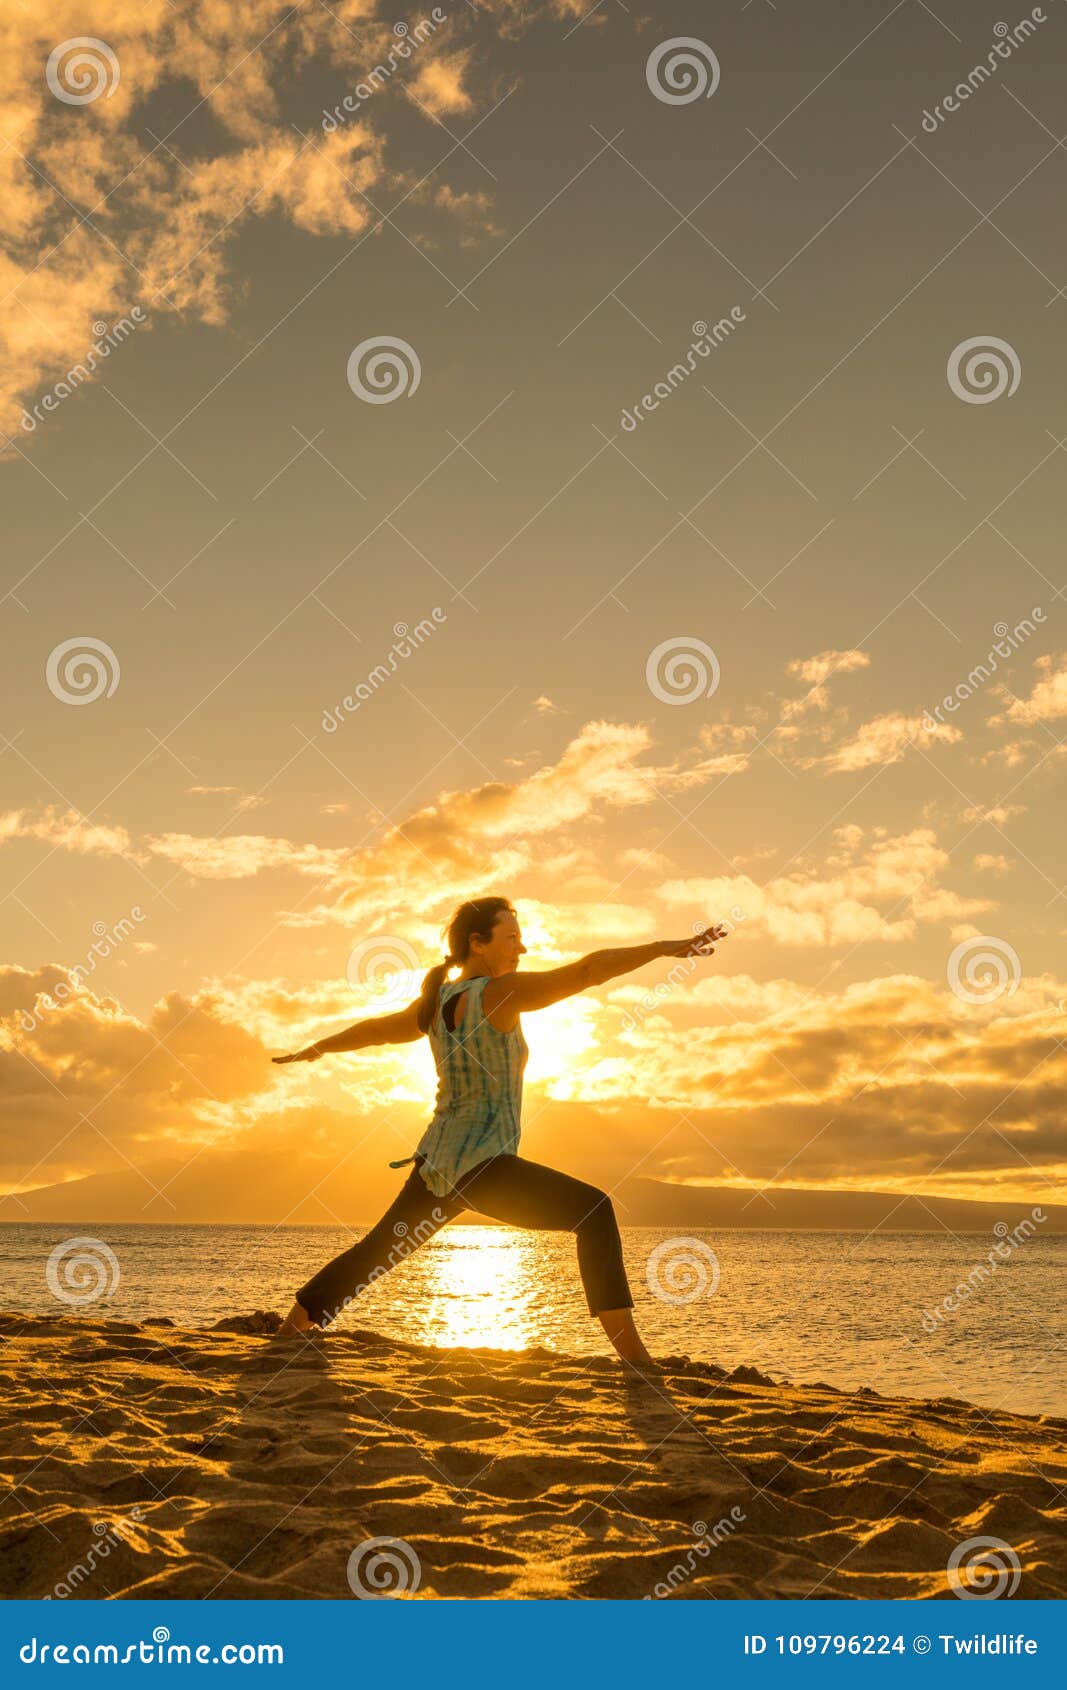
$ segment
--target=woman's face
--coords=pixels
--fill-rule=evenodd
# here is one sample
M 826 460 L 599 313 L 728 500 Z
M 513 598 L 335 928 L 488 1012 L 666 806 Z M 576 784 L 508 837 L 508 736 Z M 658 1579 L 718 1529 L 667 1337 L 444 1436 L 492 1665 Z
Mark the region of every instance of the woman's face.
M 514 914 L 504 912 L 496 919 L 488 942 L 475 937 L 471 940 L 471 949 L 477 960 L 485 966 L 490 975 L 497 976 L 512 972 L 517 968 L 520 956 L 526 952 L 517 918 Z

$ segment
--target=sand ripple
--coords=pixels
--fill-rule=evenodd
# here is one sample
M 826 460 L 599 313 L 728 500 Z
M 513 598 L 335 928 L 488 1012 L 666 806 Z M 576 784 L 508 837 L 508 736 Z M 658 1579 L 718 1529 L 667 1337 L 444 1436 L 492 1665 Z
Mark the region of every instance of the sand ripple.
M 945 1570 L 953 1550 L 975 1538 L 999 1538 L 1019 1570 L 1018 1597 L 1067 1597 L 1067 1424 L 983 1411 L 952 1399 L 921 1403 L 772 1383 L 750 1368 L 731 1374 L 679 1357 L 653 1382 L 628 1375 L 613 1359 L 572 1359 L 548 1351 L 432 1350 L 360 1332 L 333 1333 L 315 1344 L 270 1343 L 271 1316 L 249 1316 L 212 1331 L 56 1318 L 0 1317 L 0 1366 L 6 1387 L 0 1437 L 5 1496 L 0 1528 L 0 1592 L 8 1596 L 349 1597 L 375 1556 L 386 1588 L 422 1597 L 607 1598 L 908 1597 L 953 1599 Z

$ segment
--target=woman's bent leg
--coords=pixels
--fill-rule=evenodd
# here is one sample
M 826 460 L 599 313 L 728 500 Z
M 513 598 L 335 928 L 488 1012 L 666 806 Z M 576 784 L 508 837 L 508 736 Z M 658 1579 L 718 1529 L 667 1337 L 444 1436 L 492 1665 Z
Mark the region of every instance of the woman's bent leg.
M 404 1260 L 443 1225 L 461 1211 L 464 1204 L 453 1197 L 438 1197 L 428 1190 L 416 1166 L 390 1208 L 361 1241 L 332 1260 L 297 1292 L 296 1299 L 314 1324 L 329 1325 L 367 1286 Z
M 480 1164 L 458 1182 L 468 1206 L 494 1218 L 532 1229 L 567 1230 L 576 1233 L 579 1265 L 589 1311 L 593 1315 L 634 1307 L 624 1267 L 620 1235 L 612 1202 L 601 1189 L 524 1158 L 504 1155 Z

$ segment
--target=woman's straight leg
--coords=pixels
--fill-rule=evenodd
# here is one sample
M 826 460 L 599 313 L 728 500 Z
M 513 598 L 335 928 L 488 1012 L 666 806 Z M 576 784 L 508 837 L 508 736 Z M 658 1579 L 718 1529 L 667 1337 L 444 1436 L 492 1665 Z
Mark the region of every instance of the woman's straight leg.
M 416 1165 L 392 1205 L 361 1241 L 333 1259 L 298 1291 L 295 1298 L 314 1323 L 327 1326 L 370 1284 L 404 1260 L 443 1225 L 460 1213 L 465 1205 L 457 1196 L 439 1197 L 428 1190 Z
M 579 1266 L 590 1314 L 634 1307 L 624 1267 L 620 1235 L 611 1199 L 601 1189 L 545 1166 L 514 1155 L 500 1155 L 480 1164 L 457 1182 L 467 1206 L 495 1219 L 531 1229 L 572 1231 L 576 1234 Z

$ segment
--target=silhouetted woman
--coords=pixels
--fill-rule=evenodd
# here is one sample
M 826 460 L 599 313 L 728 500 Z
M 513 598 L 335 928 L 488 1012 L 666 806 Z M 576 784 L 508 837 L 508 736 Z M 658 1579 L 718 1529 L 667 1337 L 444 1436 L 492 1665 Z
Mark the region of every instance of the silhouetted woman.
M 391 1166 L 415 1163 L 400 1193 L 378 1223 L 357 1244 L 334 1259 L 300 1289 L 279 1334 L 288 1337 L 328 1325 L 368 1286 L 466 1208 L 519 1227 L 575 1232 L 582 1280 L 590 1313 L 598 1317 L 618 1354 L 627 1361 L 653 1365 L 636 1329 L 614 1208 L 604 1191 L 518 1155 L 523 1072 L 528 1054 L 519 1015 L 546 1007 L 665 956 L 709 955 L 726 930 L 712 926 L 690 938 L 594 952 L 571 964 L 541 972 L 519 972 L 518 963 L 525 951 L 516 914 L 508 899 L 489 896 L 463 902 L 449 923 L 447 957 L 426 974 L 418 1000 L 394 1014 L 366 1020 L 274 1062 L 312 1061 L 326 1054 L 430 1038 L 438 1076 L 435 1112 L 413 1156 Z M 461 970 L 455 981 L 445 981 L 453 966 Z

